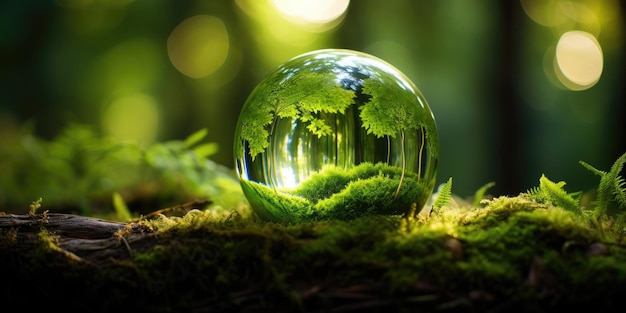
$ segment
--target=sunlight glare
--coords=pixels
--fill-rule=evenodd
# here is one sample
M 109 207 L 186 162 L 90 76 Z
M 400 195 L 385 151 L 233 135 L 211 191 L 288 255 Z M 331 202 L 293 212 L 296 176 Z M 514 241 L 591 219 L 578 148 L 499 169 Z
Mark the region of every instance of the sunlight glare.
M 349 0 L 271 0 L 271 2 L 280 13 L 292 22 L 296 24 L 307 26 L 313 31 L 324 31 L 337 25 L 341 20 L 349 5 Z

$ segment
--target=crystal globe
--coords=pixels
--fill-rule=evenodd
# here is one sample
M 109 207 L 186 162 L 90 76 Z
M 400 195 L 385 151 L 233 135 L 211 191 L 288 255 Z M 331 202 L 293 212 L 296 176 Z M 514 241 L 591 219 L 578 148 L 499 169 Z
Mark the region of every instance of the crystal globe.
M 323 49 L 299 55 L 274 69 L 255 87 L 244 104 L 237 123 L 234 144 L 234 154 L 236 169 L 244 193 L 255 213 L 262 219 L 277 222 L 294 222 L 329 219 L 350 219 L 371 214 L 402 215 L 418 213 L 429 199 L 435 184 L 439 150 L 438 132 L 433 114 L 421 92 L 403 73 L 388 63 L 376 57 L 362 52 L 339 49 Z

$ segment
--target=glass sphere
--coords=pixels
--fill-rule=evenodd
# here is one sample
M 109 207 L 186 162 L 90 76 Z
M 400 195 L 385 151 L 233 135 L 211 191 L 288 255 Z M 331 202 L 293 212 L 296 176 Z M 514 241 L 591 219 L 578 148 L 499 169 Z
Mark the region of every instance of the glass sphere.
M 340 49 L 325 49 L 302 54 L 281 65 L 267 75 L 250 94 L 241 110 L 236 129 L 234 144 L 235 165 L 243 191 L 253 210 L 263 219 L 276 222 L 295 222 L 328 219 L 349 219 L 371 214 L 402 215 L 418 213 L 429 199 L 435 184 L 439 150 L 438 134 L 434 117 L 423 95 L 405 75 L 387 62 L 366 53 Z

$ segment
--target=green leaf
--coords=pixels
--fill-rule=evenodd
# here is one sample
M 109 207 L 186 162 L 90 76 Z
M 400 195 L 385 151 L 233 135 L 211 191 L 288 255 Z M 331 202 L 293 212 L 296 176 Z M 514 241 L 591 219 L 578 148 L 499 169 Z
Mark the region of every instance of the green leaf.
M 130 211 L 121 195 L 117 192 L 115 192 L 114 191 L 112 200 L 115 211 L 117 215 L 117 218 L 121 221 L 130 221 L 132 218 Z
M 487 190 L 494 186 L 495 186 L 495 182 L 492 181 L 484 185 L 475 192 L 473 204 L 474 206 L 478 206 L 480 205 L 480 201 L 483 199 L 485 194 Z
M 206 158 L 210 156 L 215 154 L 219 150 L 219 146 L 217 143 L 211 142 L 212 143 L 208 143 L 202 144 L 194 148 L 193 150 L 196 155 L 201 158 Z
M 284 70 L 271 75 L 252 92 L 249 99 L 256 102 L 247 102 L 241 112 L 237 135 L 239 139 L 235 144 L 235 152 L 239 155 L 243 154 L 244 143 L 248 145 L 249 153 L 252 158 L 261 153 L 269 146 L 269 138 L 272 134 L 274 124 L 283 118 L 298 119 L 306 122 L 315 121 L 313 125 L 307 128 L 319 137 L 331 132 L 330 126 L 326 125 L 323 119 L 318 117 L 317 113 L 341 113 L 353 103 L 354 91 L 342 88 L 340 84 L 331 78 L 335 75 L 328 71 L 300 71 Z
M 313 119 L 307 127 L 307 129 L 317 136 L 319 138 L 325 135 L 329 135 L 332 131 L 331 127 L 325 124 L 322 120 L 318 119 Z
M 195 132 L 187 137 L 184 142 L 184 147 L 189 148 L 200 141 L 205 138 L 208 133 L 208 129 L 207 131 L 206 127 Z
M 249 153 L 253 160 L 260 153 L 264 152 L 269 145 L 268 137 L 269 133 L 260 123 L 253 121 L 244 121 L 242 126 L 240 130 L 240 135 L 241 139 L 247 141 L 248 145 Z M 241 146 L 241 153 L 243 153 L 243 142 L 238 141 L 236 145 Z
M 382 79 L 376 78 L 369 78 L 364 81 L 363 86 L 363 93 L 367 94 L 372 96 L 366 104 L 360 107 L 361 111 L 360 115 L 363 122 L 363 126 L 367 129 L 368 133 L 372 133 L 378 137 L 386 135 L 393 137 L 402 131 L 417 130 L 420 128 L 420 123 L 424 120 L 419 106 L 416 105 L 416 98 L 412 93 L 400 88 L 395 88 L 391 89 L 387 86 L 393 85 L 393 82 L 386 82 Z

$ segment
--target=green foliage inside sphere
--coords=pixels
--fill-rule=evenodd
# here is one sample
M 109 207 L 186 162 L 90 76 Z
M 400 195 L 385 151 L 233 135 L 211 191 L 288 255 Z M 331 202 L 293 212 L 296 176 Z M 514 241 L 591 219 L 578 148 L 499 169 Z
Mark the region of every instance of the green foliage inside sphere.
M 437 129 L 433 115 L 424 97 L 413 83 L 397 69 L 379 58 L 358 51 L 331 49 L 311 52 L 295 57 L 275 69 L 253 90 L 243 107 L 237 124 L 234 146 L 236 168 L 245 194 L 257 214 L 266 220 L 283 221 L 296 221 L 333 218 L 347 219 L 369 214 L 404 214 L 423 208 L 435 185 L 439 146 Z M 363 177 L 350 172 L 369 171 L 373 169 L 380 171 Z

